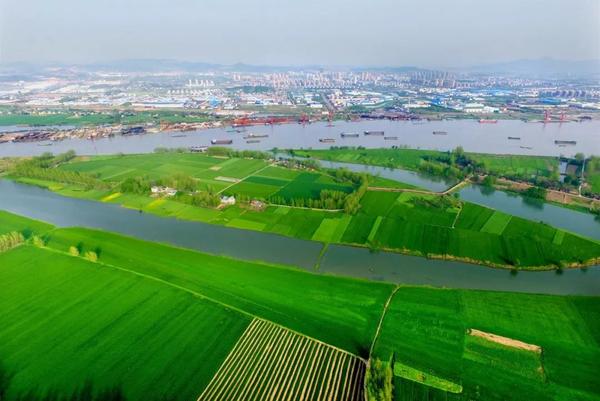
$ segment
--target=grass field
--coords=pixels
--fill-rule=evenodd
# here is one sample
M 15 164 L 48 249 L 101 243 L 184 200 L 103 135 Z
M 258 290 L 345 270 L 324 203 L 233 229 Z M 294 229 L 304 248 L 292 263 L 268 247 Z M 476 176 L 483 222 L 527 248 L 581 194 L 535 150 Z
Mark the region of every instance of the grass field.
M 0 210 L 0 235 L 15 231 L 21 232 L 27 237 L 31 234 L 42 235 L 54 227 L 52 225 L 39 221 L 30 219 Z
M 389 285 L 308 273 L 297 269 L 229 259 L 137 240 L 105 232 L 75 228 L 59 229 L 48 227 L 45 248 L 24 245 L 0 255 L 0 363 L 11 376 L 8 399 L 14 399 L 32 389 L 40 397 L 53 392 L 62 396 L 75 393 L 88 379 L 97 392 L 116 386 L 130 400 L 196 399 L 255 315 L 349 351 L 366 356 L 384 303 L 393 287 Z M 304 341 L 310 356 L 323 347 L 322 367 L 337 366 L 336 373 L 355 372 L 354 384 L 365 372 L 356 358 L 314 341 Z M 99 256 L 97 263 L 67 254 L 68 248 L 78 246 L 82 255 L 91 250 Z M 2 213 L 0 222 L 26 219 Z M 64 366 L 59 373 L 47 377 L 47 371 Z M 317 383 L 325 391 L 330 391 L 321 377 Z M 331 386 L 343 391 L 341 384 Z
M 240 339 L 215 376 L 199 398 L 199 401 L 226 400 L 289 400 L 305 399 L 309 400 L 356 401 L 363 399 L 362 386 L 365 370 L 365 363 L 354 356 L 266 322 L 255 320 Z
M 437 151 L 413 149 L 398 149 L 382 148 L 380 149 L 345 149 L 301 150 L 295 151 L 295 155 L 323 160 L 363 164 L 411 170 L 417 170 L 425 157 L 435 157 L 447 154 Z M 513 175 L 517 174 L 550 176 L 554 171 L 558 171 L 558 158 L 554 157 L 538 156 L 498 155 L 471 153 L 466 153 L 474 160 L 485 164 L 487 171 L 499 175 Z
M 326 276 L 309 274 L 302 270 L 224 258 L 138 240 L 106 232 L 76 228 L 54 230 L 49 236 L 48 247 L 66 252 L 72 246 L 79 245 L 82 252 L 95 251 L 99 254 L 99 261 L 161 280 L 173 285 L 180 286 L 241 310 L 276 323 L 360 355 L 365 355 L 364 349 L 370 342 L 374 332 L 373 322 L 377 321 L 384 303 L 392 289 L 392 285 Z
M 23 112 L 19 110 L 12 110 L 11 114 L 0 111 L 0 126 L 13 125 L 29 125 L 33 126 L 54 125 L 76 125 L 127 124 L 158 123 L 163 122 L 179 123 L 182 122 L 202 122 L 210 119 L 207 115 L 196 113 L 157 110 L 149 112 L 148 111 L 138 112 L 121 112 L 117 111 L 104 113 L 95 113 L 64 110 L 59 112 L 44 114 L 31 114 Z
M 365 371 L 361 361 L 343 350 L 366 357 L 385 304 L 394 287 L 388 284 L 312 274 L 298 269 L 230 259 L 133 239 L 110 233 L 78 228 L 57 228 L 47 225 L 40 228 L 47 242 L 43 249 L 26 244 L 0 254 L 0 371 L 8 373 L 7 401 L 24 395 L 41 397 L 50 393 L 62 398 L 80 390 L 84 383 L 91 383 L 95 392 L 114 388 L 130 400 L 196 400 L 203 392 L 202 400 L 222 399 L 265 399 L 266 394 L 280 400 L 284 394 L 311 394 L 310 399 L 354 399 Z M 597 374 L 600 364 L 600 297 L 564 297 L 405 286 L 398 289 L 388 308 L 372 355 L 385 360 L 395 357 L 395 400 L 528 400 L 593 401 L 600 396 Z M 542 353 L 521 350 L 467 334 L 471 328 L 542 347 Z M 43 224 L 0 212 L 0 227 L 9 222 L 16 231 Z M 66 253 L 74 245 L 83 253 L 94 250 L 99 257 L 96 263 Z
M 6 399 L 15 399 L 32 391 L 39 397 L 52 392 L 63 395 L 74 394 L 88 379 L 99 392 L 117 386 L 128 400 L 194 399 L 208 382 L 250 321 L 249 317 L 187 293 L 135 275 L 104 267 L 85 260 L 30 246 L 23 246 L 0 255 L 0 361 L 12 376 Z
M 265 232 L 327 243 L 342 243 L 401 252 L 427 257 L 452 258 L 489 265 L 522 268 L 526 269 L 573 266 L 591 263 L 600 256 L 600 244 L 537 222 L 529 221 L 476 205 L 446 197 L 443 203 L 435 195 L 378 191 L 367 191 L 361 199 L 359 212 L 354 215 L 323 210 L 270 204 L 264 209 L 256 210 L 242 203 L 222 209 L 200 207 L 169 197 L 155 198 L 146 194 L 122 193 L 119 187 L 121 181 L 131 177 L 165 178 L 181 172 L 195 179 L 199 190 L 211 189 L 242 199 L 318 199 L 322 189 L 349 193 L 355 189 L 349 184 L 336 181 L 329 175 L 319 172 L 292 169 L 271 165 L 265 160 L 211 157 L 206 155 L 179 153 L 160 153 L 156 154 L 84 158 L 62 165 L 59 169 L 87 173 L 98 177 L 110 185 L 110 189 L 89 189 L 74 185 L 28 178 L 20 179 L 25 183 L 44 186 L 63 195 L 114 203 L 153 214 Z
M 401 374 L 395 379 L 397 400 L 409 399 L 406 394 L 427 394 L 427 399 L 472 400 L 548 400 L 596 400 L 600 395 L 600 388 L 594 374 L 600 367 L 600 345 L 599 316 L 600 298 L 564 297 L 457 290 L 440 290 L 424 288 L 402 287 L 395 295 L 388 310 L 374 351 L 376 355 L 387 361 L 393 353 L 395 360 L 408 367 L 404 372 L 419 371 L 426 379 L 430 376 L 463 386 L 462 394 L 453 394 L 425 384 L 407 374 Z M 544 349 L 542 354 L 501 345 L 466 334 L 470 327 L 540 346 Z

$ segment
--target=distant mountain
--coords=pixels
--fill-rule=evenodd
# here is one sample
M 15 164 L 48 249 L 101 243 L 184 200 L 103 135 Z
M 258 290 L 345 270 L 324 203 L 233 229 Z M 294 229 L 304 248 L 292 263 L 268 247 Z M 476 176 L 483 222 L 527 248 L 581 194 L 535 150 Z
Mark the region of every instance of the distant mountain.
M 570 77 L 574 78 L 581 77 L 600 76 L 600 60 L 590 60 L 574 61 L 558 60 L 547 58 L 542 59 L 528 60 L 519 60 L 508 62 L 474 66 L 463 70 L 471 72 L 490 73 L 498 73 L 518 76 L 541 77 L 547 78 L 552 77 Z

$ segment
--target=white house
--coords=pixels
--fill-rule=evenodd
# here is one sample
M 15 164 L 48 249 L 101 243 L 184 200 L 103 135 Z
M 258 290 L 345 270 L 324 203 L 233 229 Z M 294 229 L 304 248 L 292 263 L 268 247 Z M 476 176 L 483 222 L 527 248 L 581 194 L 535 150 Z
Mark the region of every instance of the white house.
M 224 206 L 235 205 L 236 201 L 234 196 L 222 196 L 220 200 L 222 206 Z

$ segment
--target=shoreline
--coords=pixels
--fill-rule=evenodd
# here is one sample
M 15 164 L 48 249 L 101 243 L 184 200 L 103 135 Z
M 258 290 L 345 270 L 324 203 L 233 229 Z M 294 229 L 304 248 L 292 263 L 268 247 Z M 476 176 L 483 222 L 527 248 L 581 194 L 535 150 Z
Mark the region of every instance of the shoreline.
M 529 271 L 533 272 L 552 271 L 560 271 L 564 269 L 581 269 L 600 265 L 600 257 L 589 260 L 582 263 L 576 262 L 567 263 L 563 266 L 559 266 L 552 264 L 537 266 L 529 266 L 521 268 L 515 266 L 457 256 L 452 255 L 424 254 L 419 251 L 407 249 L 380 247 L 374 248 L 366 244 L 335 242 L 326 242 L 309 240 L 320 244 L 324 246 L 332 244 L 372 250 L 375 252 L 380 251 L 409 256 L 414 256 L 432 260 L 454 261 L 509 271 Z M 153 211 L 148 211 L 125 206 L 119 203 L 107 202 L 122 208 L 139 211 L 163 218 L 173 218 L 177 220 L 227 227 L 226 225 L 216 224 L 201 220 L 191 219 L 183 219 L 176 216 L 158 214 Z M 22 181 L 17 177 L 4 176 L 4 178 L 17 183 L 45 189 L 57 195 L 75 199 L 82 199 L 99 203 L 105 203 L 100 200 L 64 195 L 54 190 L 50 187 L 44 185 Z M 260 231 L 247 228 L 236 228 L 234 229 L 248 231 L 265 233 L 293 239 L 306 240 L 301 238 L 267 231 Z M 571 233 L 592 241 L 592 239 L 577 234 Z

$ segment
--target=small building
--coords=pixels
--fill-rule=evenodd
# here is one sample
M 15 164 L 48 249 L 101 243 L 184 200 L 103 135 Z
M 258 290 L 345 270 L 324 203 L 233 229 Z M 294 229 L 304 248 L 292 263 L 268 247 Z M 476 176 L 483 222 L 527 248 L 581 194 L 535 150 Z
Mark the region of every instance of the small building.
M 158 186 L 153 186 L 152 185 L 151 190 L 152 195 L 160 196 L 158 195 L 172 196 L 176 195 L 177 191 L 176 189 L 168 187 Z
M 193 146 L 189 147 L 190 152 L 199 153 L 205 153 L 208 149 L 208 147 L 206 146 Z
M 222 196 L 220 200 L 222 206 L 224 206 L 235 205 L 236 201 L 235 197 L 233 196 Z

